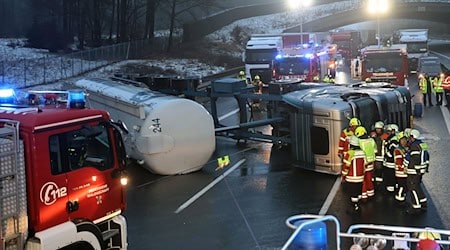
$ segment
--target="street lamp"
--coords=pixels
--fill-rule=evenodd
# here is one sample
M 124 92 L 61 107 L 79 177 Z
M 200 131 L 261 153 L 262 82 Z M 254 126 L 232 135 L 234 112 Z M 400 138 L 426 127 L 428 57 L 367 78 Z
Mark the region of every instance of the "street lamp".
M 301 36 L 300 34 L 301 39 L 301 43 L 303 47 L 303 23 L 304 9 L 312 4 L 312 0 L 288 0 L 288 5 L 290 9 L 295 10 L 300 9 L 300 13 L 301 17 L 300 22 L 300 30 Z
M 387 13 L 389 9 L 389 5 L 388 0 L 369 0 L 368 5 L 368 12 L 373 15 L 376 15 L 377 19 L 377 41 L 379 47 L 381 43 L 380 26 L 380 15 Z

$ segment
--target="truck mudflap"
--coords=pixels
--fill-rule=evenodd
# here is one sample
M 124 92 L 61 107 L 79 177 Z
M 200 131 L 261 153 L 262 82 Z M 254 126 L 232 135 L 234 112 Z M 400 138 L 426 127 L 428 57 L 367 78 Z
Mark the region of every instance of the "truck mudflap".
M 105 249 L 117 249 L 126 250 L 128 245 L 127 240 L 127 228 L 126 219 L 120 214 L 96 224 L 85 220 L 76 220 L 64 223 L 36 233 L 33 238 L 28 240 L 25 249 L 29 250 L 40 249 L 58 249 L 66 247 L 84 248 L 88 246 L 96 250 Z
M 282 247 L 282 249 L 367 249 L 420 249 L 438 249 L 447 249 L 450 245 L 450 230 L 435 229 L 427 227 L 423 228 L 397 226 L 366 224 L 355 224 L 350 226 L 347 232 L 340 232 L 340 222 L 336 217 L 329 215 L 320 216 L 320 215 L 303 214 L 289 217 L 286 221 L 286 225 L 290 228 L 295 230 Z M 435 248 L 430 248 L 424 247 L 424 245 L 435 246 Z

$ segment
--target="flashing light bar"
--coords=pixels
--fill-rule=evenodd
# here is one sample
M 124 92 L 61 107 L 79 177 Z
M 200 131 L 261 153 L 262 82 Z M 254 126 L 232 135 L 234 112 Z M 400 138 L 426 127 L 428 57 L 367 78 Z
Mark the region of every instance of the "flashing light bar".
M 71 90 L 73 91 L 68 91 L 68 108 L 74 108 L 83 109 L 85 106 L 85 94 L 83 90 Z
M 7 99 L 12 98 L 15 96 L 15 93 L 14 89 L 6 88 L 8 89 L 0 89 L 0 98 L 6 98 L 4 99 L 9 98 Z

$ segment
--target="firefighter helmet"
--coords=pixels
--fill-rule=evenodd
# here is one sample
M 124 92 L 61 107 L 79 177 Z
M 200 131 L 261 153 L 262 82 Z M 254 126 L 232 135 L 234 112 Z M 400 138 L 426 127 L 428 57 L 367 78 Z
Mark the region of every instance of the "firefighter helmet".
M 351 118 L 349 124 L 349 126 L 360 126 L 361 124 L 360 120 L 357 118 Z
M 366 134 L 367 134 L 367 130 L 362 126 L 358 126 L 360 127 L 357 127 L 355 131 L 355 135 L 358 137 L 360 137 Z
M 260 76 L 259 75 L 255 75 L 254 80 L 260 80 Z
M 353 135 L 351 136 L 349 141 L 350 145 L 357 146 L 359 146 L 359 138 L 357 136 Z
M 395 124 L 389 124 L 387 130 L 391 131 L 398 132 L 399 130 L 398 126 Z
M 413 139 L 418 139 L 420 136 L 420 132 L 416 129 L 412 129 L 410 133 L 411 137 L 415 138 Z
M 365 81 L 366 83 L 370 83 L 371 82 L 371 78 L 366 78 Z
M 406 136 L 404 132 L 402 131 L 400 132 L 399 132 L 397 136 L 398 140 L 403 139 L 401 138 L 406 138 Z
M 383 129 L 384 127 L 384 123 L 381 121 L 379 121 L 375 123 L 374 128 L 377 129 Z
M 245 72 L 241 70 L 239 73 L 239 76 L 245 76 Z
M 405 130 L 403 132 L 405 136 L 405 137 L 409 138 L 411 135 L 411 130 L 413 129 L 409 128 L 405 128 Z

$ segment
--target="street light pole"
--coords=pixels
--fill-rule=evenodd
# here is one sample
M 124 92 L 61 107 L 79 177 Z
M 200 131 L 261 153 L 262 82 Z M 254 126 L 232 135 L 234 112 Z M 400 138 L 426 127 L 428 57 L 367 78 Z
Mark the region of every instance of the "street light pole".
M 380 28 L 380 16 L 378 12 L 377 15 L 377 44 L 379 48 L 381 44 L 381 40 L 380 42 L 381 39 Z
M 304 14 L 303 7 L 300 11 L 301 18 L 300 21 L 300 29 L 301 43 L 302 48 L 303 46 L 303 12 Z
M 300 19 L 300 25 L 301 41 L 302 47 L 303 45 L 303 31 L 304 13 L 304 9 L 310 5 L 311 4 L 311 0 L 288 0 L 288 4 L 290 9 L 299 9 Z
M 376 15 L 377 21 L 377 44 L 379 48 L 381 46 L 380 21 L 380 15 L 388 12 L 389 6 L 388 0 L 369 0 L 368 5 L 368 9 L 369 13 Z

